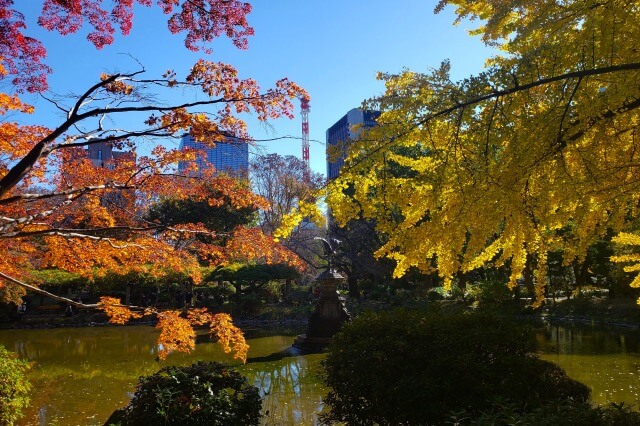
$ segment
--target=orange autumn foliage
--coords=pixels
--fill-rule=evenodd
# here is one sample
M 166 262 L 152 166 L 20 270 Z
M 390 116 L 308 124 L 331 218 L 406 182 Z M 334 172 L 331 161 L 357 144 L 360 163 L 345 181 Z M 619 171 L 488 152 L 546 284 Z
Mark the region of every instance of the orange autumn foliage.
M 171 310 L 159 311 L 153 308 L 146 308 L 143 316 L 157 315 L 158 321 L 156 328 L 161 330 L 157 343 L 159 348 L 158 356 L 159 360 L 165 360 L 168 354 L 174 351 L 184 352 L 188 353 L 195 348 L 196 334 L 194 330 L 194 326 L 208 325 L 211 338 L 220 344 L 225 353 L 233 353 L 234 358 L 245 362 L 249 347 L 241 330 L 234 325 L 230 316 L 224 313 L 212 314 L 205 308 L 195 308 L 187 311 L 186 314 L 178 310 Z M 142 318 L 143 314 L 134 312 L 129 308 L 122 305 L 119 299 L 108 297 L 101 297 L 101 306 L 109 316 L 111 324 L 126 324 L 129 320 Z
M 158 341 L 160 348 L 158 354 L 158 358 L 162 360 L 166 359 L 167 355 L 171 352 L 175 350 L 188 353 L 195 348 L 195 340 L 196 334 L 190 322 L 185 318 L 181 317 L 181 312 L 174 310 L 167 310 L 158 314 L 158 321 L 156 328 L 161 330 Z
M 213 314 L 210 323 L 210 335 L 216 336 L 224 351 L 227 353 L 234 352 L 234 358 L 239 359 L 245 363 L 249 347 L 244 338 L 244 336 L 240 329 L 239 329 L 233 325 L 230 315 L 223 313 Z
M 122 305 L 120 299 L 103 296 L 100 301 L 102 308 L 109 317 L 110 324 L 123 325 L 129 322 L 129 320 L 142 318 L 141 314 L 133 312 L 128 308 Z
M 120 324 L 149 313 L 123 306 L 117 299 L 102 298 L 100 304 L 88 305 L 47 293 L 32 276 L 33 269 L 57 268 L 91 278 L 115 271 L 119 273 L 138 272 L 154 276 L 177 272 L 187 275 L 196 286 L 202 279 L 201 267 L 224 264 L 237 258 L 267 262 L 283 262 L 302 267 L 300 259 L 255 229 L 237 228 L 224 237 L 228 242 L 220 245 L 219 233 L 198 223 L 175 225 L 144 220 L 151 203 L 164 197 L 205 200 L 212 206 L 228 203 L 235 208 L 266 206 L 265 201 L 228 178 L 216 175 L 214 170 L 187 169 L 184 173 L 177 173 L 178 161 L 192 161 L 201 153 L 167 147 L 187 131 L 210 146 L 230 135 L 252 143 L 242 114 L 249 112 L 262 121 L 282 117 L 292 117 L 292 100 L 308 94 L 286 78 L 276 81 L 272 88 L 262 89 L 254 79 L 242 79 L 232 65 L 200 60 L 182 76 L 170 70 L 160 76 L 143 76 L 144 70 L 96 76 L 94 84 L 86 88 L 62 88 L 59 92 L 77 92 L 65 99 L 51 96 L 37 108 L 50 109 L 63 118 L 49 128 L 32 124 L 24 115 L 38 113 L 20 98 L 23 92 L 45 92 L 47 74 L 52 71 L 43 63 L 47 53 L 42 43 L 23 34 L 25 25 L 20 2 L 0 2 L 0 81 L 12 87 L 17 94 L 0 94 L 0 300 L 18 302 L 25 290 L 45 294 L 69 304 L 103 309 L 114 323 Z M 185 31 L 187 48 L 194 49 L 224 34 L 240 47 L 246 47 L 246 37 L 254 32 L 245 20 L 251 8 L 244 3 L 224 0 L 163 0 L 156 3 L 170 16 L 170 31 Z M 76 32 L 85 24 L 90 25 L 90 41 L 99 47 L 109 44 L 114 31 L 108 22 L 117 22 L 125 35 L 133 22 L 132 2 L 116 1 L 114 10 L 105 10 L 99 0 L 65 1 L 45 0 L 40 25 L 65 35 Z M 227 316 L 201 312 L 190 317 L 188 312 L 152 311 L 159 316 L 161 359 L 172 350 L 191 350 L 194 324 L 207 325 L 225 350 L 231 350 L 241 359 L 245 359 L 247 347 L 242 335 Z M 97 163 L 87 158 L 87 149 L 95 145 L 123 154 Z M 177 91 L 177 102 L 158 101 Z M 222 196 L 212 198 L 204 183 Z M 133 122 L 124 126 L 118 125 L 121 116 Z M 143 0 L 137 2 L 149 6 L 152 2 Z

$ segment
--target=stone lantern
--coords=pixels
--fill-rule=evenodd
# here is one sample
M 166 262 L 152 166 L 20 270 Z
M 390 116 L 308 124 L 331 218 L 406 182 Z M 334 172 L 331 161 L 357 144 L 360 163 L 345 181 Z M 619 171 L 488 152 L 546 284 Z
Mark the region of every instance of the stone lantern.
M 306 334 L 298 335 L 294 342 L 294 346 L 301 349 L 314 350 L 319 350 L 326 346 L 330 341 L 333 335 L 339 331 L 343 323 L 349 319 L 349 314 L 342 299 L 338 296 L 337 289 L 338 284 L 345 279 L 341 275 L 332 268 L 332 257 L 333 251 L 328 243 L 324 240 L 322 240 L 330 250 L 326 250 L 329 262 L 328 266 L 315 280 L 320 288 L 320 296 L 316 304 L 315 309 L 308 322 L 307 330 Z

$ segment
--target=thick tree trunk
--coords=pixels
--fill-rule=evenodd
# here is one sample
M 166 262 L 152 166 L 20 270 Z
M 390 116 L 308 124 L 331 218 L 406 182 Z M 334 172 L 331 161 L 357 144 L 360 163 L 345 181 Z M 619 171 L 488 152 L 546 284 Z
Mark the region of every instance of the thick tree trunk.
M 126 306 L 130 306 L 131 304 L 131 284 L 127 283 L 126 287 L 125 300 L 125 304 Z
M 534 265 L 534 259 L 532 255 L 528 254 L 527 257 L 525 267 L 523 271 L 523 276 L 524 284 L 532 298 L 534 301 L 536 297 L 535 291 L 534 274 L 533 275 Z
M 459 289 L 461 292 L 463 300 L 465 300 L 465 293 L 468 280 L 467 274 L 464 273 L 460 271 L 456 273 L 456 277 L 457 285 Z
M 590 265 L 586 258 L 581 264 L 575 259 L 572 265 L 576 282 L 575 283 L 578 288 L 580 288 L 585 285 L 591 284 L 590 275 L 589 271 Z
M 356 277 L 348 276 L 347 282 L 348 284 L 348 289 L 350 298 L 360 298 L 361 294 L 357 278 Z
M 283 287 L 282 288 L 282 299 L 285 300 L 287 299 L 290 294 L 292 290 L 292 280 L 289 278 L 287 278 Z

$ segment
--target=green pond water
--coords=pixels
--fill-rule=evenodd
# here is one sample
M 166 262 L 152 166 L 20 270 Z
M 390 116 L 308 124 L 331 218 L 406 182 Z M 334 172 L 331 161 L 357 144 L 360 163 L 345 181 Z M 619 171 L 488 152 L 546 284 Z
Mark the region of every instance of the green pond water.
M 639 406 L 640 394 L 640 331 L 615 328 L 605 329 L 580 325 L 561 324 L 538 328 L 536 333 L 541 349 L 540 357 L 561 366 L 569 376 L 589 386 L 592 391 L 591 398 L 594 403 L 603 404 L 610 402 L 625 402 Z
M 35 363 L 29 377 L 33 386 L 30 408 L 20 425 L 102 425 L 114 409 L 127 405 L 139 376 L 152 374 L 166 364 L 186 365 L 199 360 L 217 360 L 233 364 L 259 388 L 264 396 L 263 409 L 266 413 L 263 423 L 267 425 L 314 425 L 325 391 L 317 375 L 322 354 L 301 355 L 290 349 L 296 332 L 246 331 L 250 348 L 247 365 L 239 365 L 204 337 L 190 355 L 173 353 L 163 365 L 156 362 L 157 350 L 155 343 L 158 333 L 152 326 L 128 326 L 33 330 L 0 330 L 0 344 Z M 588 327 L 563 325 L 537 328 L 536 335 L 542 347 L 541 357 L 559 364 L 573 377 L 592 387 L 594 403 L 619 402 L 637 403 L 640 390 L 640 332 L 629 330 L 605 330 Z
M 313 425 L 321 407 L 324 390 L 316 376 L 323 354 L 298 355 L 286 352 L 291 346 L 295 332 L 260 337 L 256 332 L 246 331 L 250 348 L 247 364 L 241 365 L 203 335 L 192 354 L 172 353 L 164 363 L 156 363 L 157 349 L 155 342 L 159 332 L 151 326 L 127 326 L 123 327 L 94 327 L 38 330 L 0 330 L 0 343 L 23 358 L 35 362 L 35 367 L 29 376 L 32 386 L 31 406 L 20 425 L 102 425 L 114 410 L 127 404 L 133 392 L 139 376 L 152 374 L 167 364 L 188 365 L 199 360 L 217 360 L 234 365 L 260 389 L 263 395 L 264 423 L 272 425 Z

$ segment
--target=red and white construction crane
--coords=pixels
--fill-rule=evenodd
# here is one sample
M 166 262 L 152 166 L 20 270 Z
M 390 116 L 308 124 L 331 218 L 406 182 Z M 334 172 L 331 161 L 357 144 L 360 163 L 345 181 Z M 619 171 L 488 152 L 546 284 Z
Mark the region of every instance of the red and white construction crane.
M 310 109 L 309 106 L 309 98 L 305 97 L 300 97 L 301 105 L 302 129 L 302 159 L 306 166 L 305 171 L 305 178 L 308 179 L 310 167 L 309 144 L 309 118 L 308 118 Z

